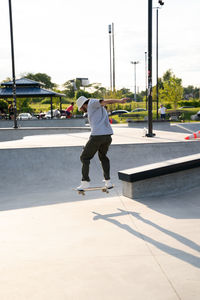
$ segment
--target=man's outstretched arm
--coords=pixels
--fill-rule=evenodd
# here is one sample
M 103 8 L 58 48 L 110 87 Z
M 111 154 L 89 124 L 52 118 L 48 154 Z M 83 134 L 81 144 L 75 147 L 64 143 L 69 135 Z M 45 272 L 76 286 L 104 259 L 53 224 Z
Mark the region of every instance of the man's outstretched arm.
M 101 100 L 100 102 L 102 106 L 105 106 L 109 104 L 122 103 L 126 103 L 127 100 L 129 100 L 129 98 L 124 98 L 120 99 L 109 99 Z

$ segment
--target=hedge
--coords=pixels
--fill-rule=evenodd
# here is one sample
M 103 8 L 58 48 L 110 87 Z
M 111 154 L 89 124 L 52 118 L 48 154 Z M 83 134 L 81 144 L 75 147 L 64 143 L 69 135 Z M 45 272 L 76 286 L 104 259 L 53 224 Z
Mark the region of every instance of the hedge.
M 185 106 L 196 107 L 200 107 L 200 99 L 194 99 L 192 100 L 182 100 L 178 102 L 178 104 L 180 107 Z

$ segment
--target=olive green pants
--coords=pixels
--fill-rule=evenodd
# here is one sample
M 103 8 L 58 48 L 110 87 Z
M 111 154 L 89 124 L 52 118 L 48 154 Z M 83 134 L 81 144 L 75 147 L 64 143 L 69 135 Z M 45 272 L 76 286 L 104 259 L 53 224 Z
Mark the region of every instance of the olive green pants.
M 112 139 L 110 135 L 101 135 L 99 136 L 91 136 L 89 140 L 85 146 L 80 157 L 82 164 L 82 181 L 90 181 L 89 174 L 89 169 L 90 161 L 94 156 L 98 151 L 98 156 L 101 162 L 104 177 L 105 181 L 110 179 L 110 163 L 109 159 L 106 155 L 108 151 L 110 145 L 112 141 Z

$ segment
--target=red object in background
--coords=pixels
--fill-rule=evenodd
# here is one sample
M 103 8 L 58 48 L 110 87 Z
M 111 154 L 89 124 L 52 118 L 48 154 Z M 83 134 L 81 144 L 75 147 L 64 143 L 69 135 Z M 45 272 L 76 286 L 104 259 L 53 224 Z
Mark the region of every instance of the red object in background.
M 184 138 L 187 140 L 200 138 L 200 130 L 196 132 L 195 132 L 190 135 Z

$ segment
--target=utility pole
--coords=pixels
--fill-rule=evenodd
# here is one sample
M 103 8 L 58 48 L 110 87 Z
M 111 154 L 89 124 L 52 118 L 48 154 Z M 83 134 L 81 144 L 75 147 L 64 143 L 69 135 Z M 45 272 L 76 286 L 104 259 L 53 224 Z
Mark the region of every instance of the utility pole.
M 148 133 L 145 135 L 148 137 L 154 137 L 155 135 L 152 131 L 153 127 L 152 112 L 152 0 L 148 0 Z
M 159 110 L 158 108 L 159 104 L 159 94 L 158 77 L 158 31 L 159 33 L 158 28 L 158 15 L 159 17 L 158 11 L 161 7 L 155 7 L 156 11 L 156 100 L 157 106 L 156 104 L 156 109 L 157 121 L 159 118 L 158 112 Z M 161 6 L 165 5 L 163 4 L 165 3 L 161 0 L 159 1 L 158 1 L 160 5 Z
M 11 46 L 11 50 L 12 68 L 12 76 L 13 82 L 12 86 L 13 92 L 14 112 L 14 129 L 16 129 L 18 128 L 17 123 L 17 113 L 16 96 L 16 86 L 15 73 L 15 69 L 14 52 L 14 47 L 13 34 L 13 30 L 12 13 L 12 9 L 11 0 L 8 0 L 9 4 L 9 10 L 10 24 L 10 28 Z
M 131 64 L 135 65 L 134 66 L 134 100 L 136 103 L 137 99 L 137 98 L 136 94 L 137 96 L 136 92 L 137 94 L 136 89 L 136 65 L 140 62 L 138 61 L 133 61 L 135 62 L 131 61 Z
M 111 47 L 112 43 L 111 37 L 112 31 L 112 26 L 110 25 L 108 25 L 109 41 L 109 48 L 110 64 L 110 90 L 111 92 L 113 88 L 112 83 L 112 48 L 111 50 L 112 46 Z
M 158 83 L 158 9 L 159 9 L 157 6 L 156 11 L 156 100 L 157 106 L 156 104 L 156 109 L 157 121 L 159 117 L 158 114 L 158 109 L 159 97 L 158 92 L 159 94 Z
M 115 91 L 115 54 L 114 39 L 114 23 L 112 23 L 112 39 L 113 53 L 113 91 Z
M 148 107 L 147 102 L 148 102 L 148 98 L 147 100 L 148 97 L 148 93 L 147 90 L 148 92 L 147 83 L 148 79 L 147 78 L 147 52 L 145 52 L 145 85 L 146 99 L 146 111 Z
M 152 0 L 148 0 L 148 133 L 145 135 L 148 137 L 154 137 L 155 135 L 153 132 L 153 128 L 152 109 L 152 8 L 153 10 L 152 4 Z M 164 5 L 164 1 L 160 0 L 157 2 L 161 5 Z

